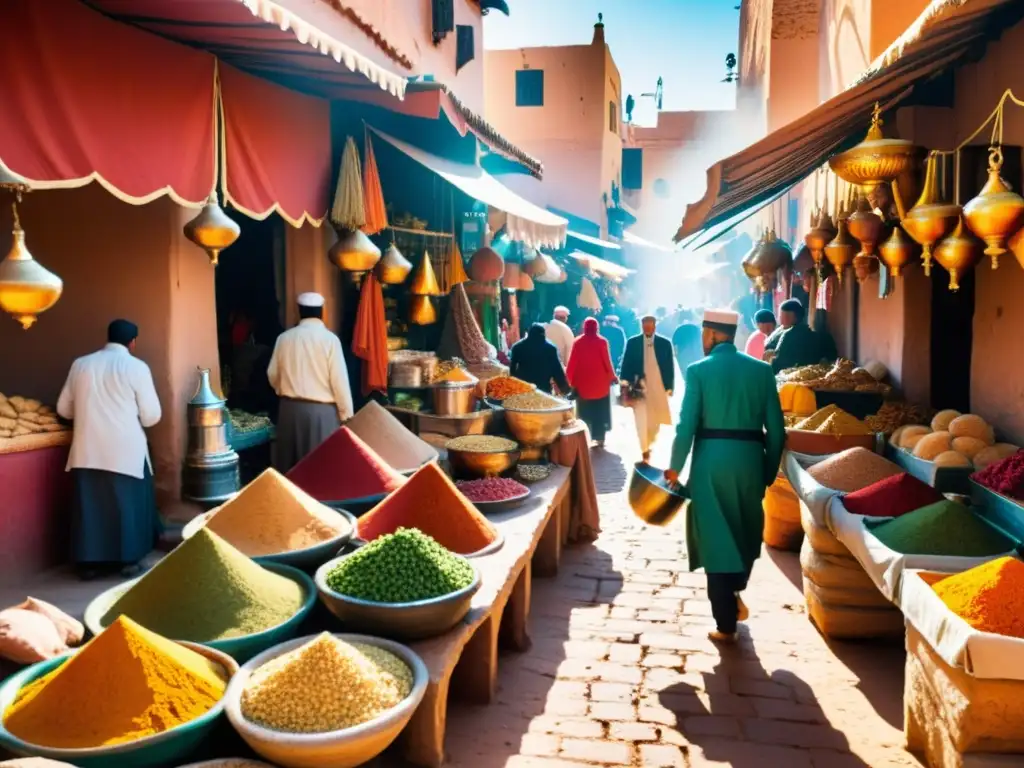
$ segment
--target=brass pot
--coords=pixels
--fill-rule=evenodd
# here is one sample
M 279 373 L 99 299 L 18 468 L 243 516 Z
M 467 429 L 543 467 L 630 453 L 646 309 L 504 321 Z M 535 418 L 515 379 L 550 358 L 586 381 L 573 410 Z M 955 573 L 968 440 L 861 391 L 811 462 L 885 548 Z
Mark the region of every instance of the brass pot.
M 856 279 L 858 283 L 864 283 L 872 274 L 879 272 L 879 260 L 874 256 L 861 253 L 853 258 L 853 266 Z
M 11 315 L 27 330 L 36 322 L 38 315 L 51 308 L 59 299 L 62 293 L 63 284 L 61 279 L 46 269 L 35 260 L 27 248 L 24 234 L 15 206 L 14 213 L 13 240 L 11 249 L 5 259 L 0 262 L 0 309 Z
M 409 314 L 410 322 L 415 325 L 429 325 L 437 322 L 437 313 L 430 296 L 426 295 L 412 295 L 410 302 L 410 307 Z
M 425 251 L 423 257 L 417 267 L 409 288 L 410 293 L 419 296 L 437 296 L 441 294 L 440 288 L 428 253 Z
M 329 250 L 328 255 L 330 259 L 340 270 L 356 273 L 364 273 L 374 268 L 381 258 L 380 250 L 365 233 L 358 229 L 338 230 L 338 239 Z
M 871 125 L 864 140 L 853 148 L 830 159 L 828 163 L 837 176 L 847 182 L 868 191 L 880 185 L 889 183 L 914 166 L 924 152 L 923 148 L 916 146 L 911 141 L 884 138 L 880 107 L 877 102 L 874 107 Z
M 741 262 L 741 267 L 745 275 L 753 282 L 761 277 L 761 266 L 758 260 L 762 248 L 764 244 L 764 235 L 762 234 L 743 258 Z
M 825 246 L 836 236 L 836 229 L 829 214 L 823 210 L 815 222 L 812 218 L 812 227 L 805 236 L 804 240 L 809 250 L 815 265 L 819 265 L 823 261 Z
M 842 283 L 845 271 L 852 263 L 859 250 L 858 243 L 850 235 L 847 229 L 847 221 L 841 218 L 838 224 L 836 237 L 825 247 L 825 256 L 828 262 L 835 270 L 838 280 Z
M 934 259 L 950 273 L 949 290 L 955 292 L 959 290 L 959 278 L 978 263 L 984 255 L 984 243 L 971 232 L 961 215 L 959 222 L 953 232 L 939 243 L 934 250 Z
M 376 266 L 375 271 L 378 280 L 383 284 L 395 285 L 403 283 L 408 276 L 412 269 L 412 265 L 401 253 L 393 242 L 386 250 L 383 256 Z
M 952 232 L 959 222 L 961 210 L 960 206 L 942 202 L 938 184 L 937 165 L 937 154 L 933 152 L 928 156 L 925 178 L 921 195 L 913 207 L 901 220 L 901 224 L 906 233 L 916 242 L 923 247 L 922 258 L 925 275 L 930 277 L 931 271 L 932 248 L 940 241 Z
M 900 225 L 896 225 L 888 239 L 881 243 L 878 248 L 881 260 L 887 267 L 894 278 L 900 277 L 904 268 L 912 265 L 919 253 L 919 246 L 907 236 Z
M 884 224 L 881 218 L 871 210 L 870 205 L 866 197 L 861 196 L 857 202 L 856 208 L 847 220 L 847 228 L 851 237 L 859 242 L 861 246 L 860 255 L 873 256 L 877 245 L 884 232 Z
M 775 273 L 792 265 L 793 255 L 790 246 L 784 241 L 778 238 L 775 232 L 772 228 L 767 234 L 760 250 L 754 262 L 759 265 L 762 276 Z
M 992 258 L 992 269 L 998 268 L 998 257 L 1006 252 L 1006 241 L 1024 225 L 1024 198 L 1010 190 L 1010 186 L 999 176 L 1003 162 L 1002 147 L 991 147 L 989 151 L 988 180 L 978 195 L 967 203 L 963 209 L 963 217 L 971 231 L 987 243 L 984 253 Z
M 192 242 L 207 252 L 208 257 L 214 266 L 218 264 L 220 252 L 233 244 L 240 236 L 240 226 L 225 213 L 218 203 L 216 193 L 212 193 L 198 215 L 184 225 L 183 231 L 186 237 Z

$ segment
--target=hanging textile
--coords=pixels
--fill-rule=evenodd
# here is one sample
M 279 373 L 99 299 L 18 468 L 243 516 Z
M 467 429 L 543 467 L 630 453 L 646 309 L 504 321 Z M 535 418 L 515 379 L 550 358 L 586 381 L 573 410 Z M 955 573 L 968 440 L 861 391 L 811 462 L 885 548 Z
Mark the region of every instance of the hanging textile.
M 458 357 L 470 363 L 479 363 L 490 357 L 490 349 L 471 306 L 463 284 L 459 284 L 453 287 L 449 300 L 448 312 L 437 349 L 438 356 L 443 359 Z
M 342 229 L 360 229 L 366 224 L 366 214 L 363 187 L 358 149 L 353 138 L 349 135 L 344 149 L 330 217 L 333 224 Z
M 432 0 L 432 38 L 434 45 L 438 45 L 450 33 L 454 31 L 455 27 L 455 23 L 454 0 Z
M 386 208 L 379 171 L 375 157 L 371 137 L 367 131 L 365 138 L 365 151 L 363 167 L 364 196 L 365 216 L 366 222 L 362 229 L 367 235 L 375 235 L 387 228 L 388 224 Z
M 352 350 L 355 355 L 363 360 L 362 371 L 362 395 L 367 396 L 374 392 L 387 392 L 388 374 L 388 358 L 386 321 L 383 300 L 382 288 L 374 273 L 370 272 L 364 279 L 353 333 Z
M 214 56 L 113 21 L 76 0 L 9 0 L 3 3 L 0 39 L 0 163 L 28 180 L 33 189 L 75 188 L 97 181 L 121 201 L 140 206 L 166 195 L 181 205 L 200 207 L 216 185 L 216 62 Z
M 275 211 L 293 226 L 299 227 L 308 221 L 319 227 L 327 215 L 332 156 L 330 136 L 330 106 L 328 101 L 305 95 L 223 64 L 219 67 L 224 121 L 224 177 L 222 181 L 226 200 L 235 208 L 260 221 Z
M 518 296 L 515 292 L 509 296 L 509 318 L 508 341 L 510 346 L 520 340 L 520 310 L 518 304 Z
M 458 25 L 456 31 L 456 73 L 475 58 L 475 45 L 474 28 L 470 25 Z
M 593 284 L 588 278 L 584 277 L 581 281 L 581 288 L 577 298 L 577 305 L 583 309 L 588 309 L 594 312 L 600 312 L 602 305 L 595 288 Z

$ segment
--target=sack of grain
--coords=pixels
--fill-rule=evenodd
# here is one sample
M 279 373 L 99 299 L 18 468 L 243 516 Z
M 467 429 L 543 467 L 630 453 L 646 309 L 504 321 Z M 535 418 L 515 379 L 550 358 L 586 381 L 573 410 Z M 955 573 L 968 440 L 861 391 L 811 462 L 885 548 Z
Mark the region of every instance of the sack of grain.
M 779 475 L 774 484 L 767 489 L 763 504 L 763 508 L 765 520 L 763 538 L 766 545 L 784 551 L 798 552 L 804 536 L 800 519 L 800 502 L 790 484 L 784 475 Z
M 825 511 L 830 499 L 838 493 L 833 490 L 825 487 L 811 476 L 807 469 L 828 457 L 810 456 L 787 451 L 782 466 L 783 472 L 794 492 L 799 499 L 809 510 L 817 522 L 819 526 L 825 527 Z
M 830 605 L 822 602 L 813 591 L 805 591 L 805 599 L 809 618 L 826 638 L 839 639 L 895 638 L 903 636 L 904 622 L 902 614 L 895 607 L 885 608 L 865 608 Z
M 858 561 L 851 556 L 824 554 L 813 549 L 809 539 L 805 539 L 800 551 L 800 562 L 804 575 L 819 586 L 838 589 L 871 591 L 877 593 L 878 589 Z
M 865 588 L 841 588 L 826 586 L 820 586 L 810 579 L 807 572 L 803 572 L 802 580 L 805 595 L 810 591 L 818 601 L 826 605 L 838 607 L 888 609 L 893 605 L 879 590 L 873 587 L 869 590 Z
M 846 546 L 839 541 L 827 526 L 824 517 L 819 518 L 814 515 L 810 507 L 801 500 L 800 509 L 800 522 L 806 538 L 805 540 L 810 542 L 810 546 L 818 553 L 848 557 L 852 556 Z

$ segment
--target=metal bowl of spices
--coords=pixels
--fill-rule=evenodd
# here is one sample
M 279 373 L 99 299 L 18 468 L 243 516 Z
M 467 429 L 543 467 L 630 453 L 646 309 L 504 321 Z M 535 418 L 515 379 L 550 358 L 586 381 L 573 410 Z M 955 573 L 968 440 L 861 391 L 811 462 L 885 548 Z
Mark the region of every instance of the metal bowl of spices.
M 472 413 L 476 408 L 478 402 L 477 381 L 467 382 L 460 382 L 440 381 L 431 385 L 432 412 L 437 416 L 460 416 Z
M 447 441 L 445 448 L 453 476 L 462 479 L 493 477 L 500 475 L 514 468 L 520 457 L 519 445 L 514 441 L 506 438 L 488 435 L 467 435 Z
M 210 736 L 224 710 L 227 692 L 214 707 L 192 720 L 164 731 L 126 742 L 89 748 L 51 748 L 27 742 L 9 733 L 0 719 L 0 749 L 22 757 L 35 757 L 64 762 L 82 768 L 137 768 L 141 766 L 176 765 L 195 752 L 196 748 Z M 77 649 L 51 659 L 30 666 L 9 677 L 0 684 L 0 712 L 5 712 L 28 685 L 53 672 L 82 649 Z M 179 641 L 179 644 L 205 657 L 222 668 L 226 680 L 230 681 L 240 668 L 236 660 L 222 652 L 200 644 Z M 116 697 L 118 693 L 116 680 L 113 688 L 96 694 Z
M 310 576 L 295 567 L 274 563 L 268 563 L 261 566 L 267 570 L 297 582 L 303 587 L 304 597 L 302 606 L 289 620 L 260 632 L 246 635 L 204 641 L 201 645 L 227 654 L 239 662 L 243 662 L 268 648 L 293 637 L 297 634 L 302 623 L 317 603 L 317 588 Z M 85 626 L 94 637 L 105 629 L 102 620 L 120 597 L 140 580 L 135 579 L 110 588 L 99 595 L 87 606 L 83 619 Z M 217 610 L 212 605 L 210 610 Z
M 313 766 L 328 766 L 332 768 L 353 768 L 367 763 L 391 745 L 407 725 L 424 697 L 429 681 L 428 671 L 422 659 L 408 647 L 382 638 L 353 634 L 334 634 L 335 638 L 350 643 L 374 646 L 395 655 L 411 670 L 413 679 L 410 693 L 394 707 L 359 725 L 345 729 L 314 733 L 296 733 L 266 728 L 247 719 L 242 712 L 241 699 L 253 673 L 266 664 L 314 640 L 313 636 L 299 638 L 271 648 L 243 665 L 233 679 L 225 696 L 227 718 L 240 736 L 260 757 L 285 768 L 309 768 Z
M 571 402 L 537 392 L 508 398 L 503 405 L 506 423 L 509 430 L 522 446 L 533 447 L 546 447 L 556 440 L 568 414 L 572 414 L 576 406 Z

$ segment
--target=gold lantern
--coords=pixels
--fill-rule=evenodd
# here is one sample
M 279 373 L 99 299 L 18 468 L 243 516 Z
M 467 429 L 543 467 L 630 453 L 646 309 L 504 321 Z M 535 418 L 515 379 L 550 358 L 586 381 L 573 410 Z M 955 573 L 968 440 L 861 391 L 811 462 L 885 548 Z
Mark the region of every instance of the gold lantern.
M 417 296 L 437 296 L 442 294 L 428 253 L 424 252 L 423 258 L 417 267 L 410 286 L 410 292 Z
M 894 278 L 899 278 L 905 268 L 913 264 L 918 255 L 919 247 L 911 238 L 907 236 L 902 227 L 897 224 L 888 238 L 878 246 L 881 261 L 885 264 Z
M 768 232 L 758 258 L 759 263 L 763 266 L 762 273 L 774 274 L 779 271 L 792 265 L 793 255 L 790 246 L 784 241 L 777 237 L 776 231 L 772 227 Z
M 873 256 L 877 244 L 881 238 L 884 228 L 884 224 L 881 218 L 873 212 L 866 197 L 862 196 L 857 200 L 856 207 L 846 221 L 847 229 L 852 238 L 858 241 L 862 247 L 858 255 Z
M 804 240 L 815 265 L 820 265 L 824 258 L 824 248 L 835 236 L 836 230 L 831 218 L 827 211 L 821 210 L 820 215 L 816 217 L 812 213 L 811 222 L 811 228 L 805 236 Z
M 913 207 L 901 220 L 902 227 L 913 240 L 923 247 L 922 258 L 925 275 L 930 277 L 931 271 L 932 248 L 940 241 L 952 232 L 959 222 L 961 210 L 959 205 L 942 202 L 939 188 L 937 166 L 938 154 L 933 152 L 928 156 L 925 178 L 921 195 Z
M 989 148 L 988 181 L 978 195 L 967 203 L 963 209 L 963 217 L 972 232 L 987 243 L 984 253 L 992 258 L 992 269 L 998 268 L 998 257 L 1006 252 L 1006 243 L 1024 224 L 1024 198 L 1013 192 L 1000 175 L 1003 163 L 1002 147 L 994 146 Z
M 21 226 L 16 202 L 12 205 L 13 215 L 13 240 L 11 249 L 6 257 L 0 264 L 0 309 L 11 315 L 27 330 L 36 322 L 38 315 L 51 308 L 60 298 L 63 287 L 62 280 L 39 264 L 33 257 L 26 246 L 25 234 Z
M 841 205 L 838 220 L 836 237 L 825 247 L 825 258 L 834 269 L 838 280 L 842 284 L 845 271 L 852 263 L 859 250 L 858 244 L 849 233 L 847 229 L 847 219 L 843 214 L 843 210 Z
M 864 140 L 853 148 L 830 159 L 828 164 L 838 177 L 849 183 L 860 187 L 867 192 L 880 185 L 889 183 L 914 166 L 915 161 L 920 158 L 924 150 L 909 141 L 897 139 L 886 139 L 883 133 L 880 104 L 876 103 L 873 110 L 871 125 Z
M 751 282 L 756 283 L 761 276 L 761 267 L 758 259 L 765 240 L 765 233 L 763 233 L 754 244 L 741 261 L 741 267 L 744 273 Z
M 962 215 L 957 225 L 953 232 L 939 243 L 934 250 L 934 259 L 950 273 L 949 290 L 955 292 L 959 290 L 959 278 L 977 264 L 984 255 L 984 243 L 971 232 L 966 226 Z
M 215 192 L 213 192 L 200 212 L 184 226 L 183 231 L 187 238 L 205 251 L 214 267 L 218 264 L 220 252 L 229 247 L 237 240 L 240 234 L 240 226 L 228 216 L 220 206 Z
M 331 261 L 341 270 L 359 274 L 367 272 L 375 267 L 381 259 L 381 251 L 370 239 L 365 233 L 358 229 L 340 229 L 338 233 L 338 239 L 329 250 L 328 255 Z
M 375 272 L 378 279 L 382 284 L 397 285 L 403 283 L 412 270 L 412 265 L 401 253 L 393 242 L 386 250 L 382 258 L 375 266 Z
M 437 313 L 435 308 L 429 295 L 412 295 L 410 303 L 410 323 L 417 325 L 429 325 L 437 322 Z

